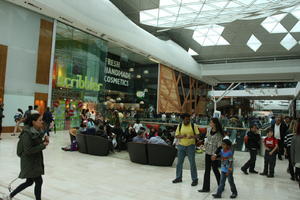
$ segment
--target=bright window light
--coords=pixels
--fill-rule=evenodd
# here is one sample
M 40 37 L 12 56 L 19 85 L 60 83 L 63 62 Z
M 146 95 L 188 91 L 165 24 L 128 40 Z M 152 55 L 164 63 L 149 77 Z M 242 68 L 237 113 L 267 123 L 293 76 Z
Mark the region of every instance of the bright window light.
M 197 42 L 202 46 L 212 46 L 225 45 L 229 45 L 229 42 L 224 38 L 221 35 L 224 29 L 224 27 L 219 25 L 203 25 L 205 26 L 200 26 L 196 28 L 193 35 L 193 39 Z
M 177 5 L 176 1 L 170 0 L 160 0 L 160 7 L 173 5 Z
M 278 23 L 272 31 L 271 33 L 287 33 L 288 31 L 280 24 L 282 23 Z
M 288 32 L 285 27 L 284 28 L 280 22 L 287 14 L 280 14 L 278 15 L 274 15 L 266 18 L 261 24 L 269 33 L 286 33 Z
M 198 53 L 193 50 L 194 49 L 189 48 L 188 51 L 189 54 L 193 56 L 198 55 L 200 55 Z
M 168 12 L 164 11 L 166 10 L 160 9 L 159 10 L 159 16 L 160 18 L 164 17 L 168 17 L 173 15 L 172 14 Z
M 182 5 L 183 4 L 186 4 L 193 3 L 201 1 L 202 0 L 181 0 Z
M 255 36 L 255 35 L 252 34 L 247 43 L 247 46 L 253 50 L 255 52 L 259 49 L 262 44 Z
M 300 6 L 297 7 L 293 5 L 299 5 L 299 0 L 159 0 L 159 8 L 155 9 L 150 9 L 148 13 L 144 9 L 144 14 L 140 14 L 140 22 L 144 24 L 153 25 L 153 20 L 151 17 L 159 19 L 155 26 L 158 27 L 171 28 L 186 27 L 193 23 L 197 25 L 205 25 L 214 24 L 229 23 L 238 20 L 244 20 L 264 18 L 268 17 L 264 24 L 276 22 L 276 23 L 270 32 L 271 34 L 274 28 L 274 33 L 282 33 L 286 32 L 285 28 L 281 25 L 277 25 L 289 12 L 299 19 L 300 19 Z M 171 27 L 165 27 L 165 24 L 159 21 L 163 18 L 171 15 L 177 18 L 179 16 L 183 19 L 185 15 L 189 15 L 192 13 L 199 17 L 192 18 L 191 16 L 185 18 L 190 20 L 182 20 L 177 22 L 175 18 L 174 23 L 169 23 Z M 162 9 L 159 15 L 158 17 L 158 9 Z M 272 15 L 280 12 L 283 14 Z
M 178 15 L 179 9 L 181 7 L 176 7 L 178 6 L 174 7 L 169 7 L 165 8 L 165 10 L 175 15 Z
M 296 17 L 296 18 L 300 20 L 300 10 L 296 10 L 290 13 L 292 14 L 292 15 Z M 299 7 L 299 9 L 300 9 L 300 8 Z
M 290 32 L 295 33 L 296 32 L 300 32 L 300 21 L 298 21 L 294 26 Z
M 283 47 L 289 51 L 291 49 L 297 44 L 297 42 L 294 37 L 290 34 L 288 33 L 283 39 L 280 43 Z
M 226 40 L 221 36 L 218 41 L 216 45 L 230 45 L 228 41 Z
M 236 3 L 232 1 L 225 7 L 228 8 L 234 8 L 241 7 L 241 5 Z

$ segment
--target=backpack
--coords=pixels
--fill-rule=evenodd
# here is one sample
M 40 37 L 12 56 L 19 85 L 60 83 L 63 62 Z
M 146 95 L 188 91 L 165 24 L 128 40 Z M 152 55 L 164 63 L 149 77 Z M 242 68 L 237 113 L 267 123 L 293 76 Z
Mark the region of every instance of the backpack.
M 18 113 L 17 112 L 14 116 L 14 120 L 17 121 L 18 121 L 22 118 L 22 114 Z
M 194 136 L 195 134 L 194 123 L 191 123 L 191 125 L 193 130 Z M 180 123 L 179 126 L 179 131 L 181 134 L 182 123 Z

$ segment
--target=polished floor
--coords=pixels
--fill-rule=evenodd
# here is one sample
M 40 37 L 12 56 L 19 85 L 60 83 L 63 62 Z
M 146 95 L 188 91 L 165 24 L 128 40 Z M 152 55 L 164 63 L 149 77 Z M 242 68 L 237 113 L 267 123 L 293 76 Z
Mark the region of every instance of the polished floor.
M 184 170 L 183 182 L 179 184 L 172 184 L 171 182 L 175 175 L 175 167 L 158 167 L 135 164 L 126 159 L 122 159 L 115 156 L 100 157 L 73 152 L 64 152 L 60 148 L 68 144 L 69 138 L 67 132 L 59 132 L 55 135 L 51 135 L 51 142 L 48 148 L 44 152 L 46 176 L 43 176 L 44 180 L 42 196 L 44 200 L 132 200 L 136 199 L 151 200 L 169 200 L 174 199 L 191 200 L 212 199 L 211 194 L 215 191 L 217 187 L 215 179 L 212 172 L 211 193 L 198 193 L 196 190 L 201 188 L 204 170 L 198 170 L 199 178 L 199 185 L 195 187 L 191 187 L 191 182 L 189 170 Z M 276 172 L 275 178 L 271 179 L 257 175 L 243 175 L 239 169 L 241 164 L 246 161 L 248 157 L 248 153 L 237 152 L 234 176 L 239 195 L 237 199 L 250 200 L 278 199 L 279 200 L 300 200 L 300 190 L 297 184 L 289 179 L 289 175 L 286 173 L 287 165 L 287 161 L 277 161 Z M 7 193 L 7 186 L 11 180 L 17 177 L 19 170 L 19 159 L 16 155 L 16 151 L 17 137 L 10 136 L 10 134 L 4 134 L 3 138 L 0 142 L 0 195 Z M 30 200 L 34 199 L 32 186 L 18 195 L 13 199 L 20 200 Z M 229 199 L 230 193 L 229 186 L 227 182 L 225 191 L 222 195 L 224 199 Z M 257 162 L 257 170 L 262 171 L 263 159 L 259 156 Z M 15 187 L 23 180 L 19 180 L 12 185 Z

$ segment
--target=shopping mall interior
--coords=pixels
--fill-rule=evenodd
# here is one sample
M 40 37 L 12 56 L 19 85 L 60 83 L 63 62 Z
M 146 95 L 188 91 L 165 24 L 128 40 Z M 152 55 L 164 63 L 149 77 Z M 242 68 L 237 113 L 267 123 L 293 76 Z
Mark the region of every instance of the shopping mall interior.
M 0 200 L 69 200 L 73 199 L 94 200 L 104 199 L 123 200 L 145 199 L 150 200 L 235 198 L 245 200 L 262 199 L 299 200 L 300 194 L 300 0 L 71 0 L 0 0 Z

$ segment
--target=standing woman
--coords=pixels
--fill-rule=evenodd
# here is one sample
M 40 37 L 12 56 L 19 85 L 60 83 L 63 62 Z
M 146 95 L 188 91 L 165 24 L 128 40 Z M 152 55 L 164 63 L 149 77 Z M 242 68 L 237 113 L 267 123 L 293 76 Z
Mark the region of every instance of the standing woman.
M 297 120 L 292 120 L 289 125 L 289 130 L 288 128 L 287 134 L 284 139 L 284 143 L 286 150 L 286 154 L 288 158 L 289 163 L 288 166 L 289 172 L 291 176 L 291 180 L 295 180 L 295 172 L 294 167 L 292 163 L 291 156 L 291 146 L 292 140 L 297 131 Z
M 296 134 L 293 138 L 292 140 L 291 149 L 291 160 L 295 167 L 296 167 L 295 178 L 299 183 L 299 189 L 300 187 L 300 120 L 298 120 L 298 122 Z
M 220 173 L 218 167 L 218 161 L 216 160 L 212 160 L 212 157 L 215 153 L 218 148 L 222 146 L 223 134 L 222 126 L 221 125 L 218 119 L 219 118 L 212 118 L 209 124 L 211 128 L 209 132 L 207 132 L 205 144 L 206 153 L 205 156 L 205 170 L 203 182 L 203 186 L 201 190 L 198 190 L 198 192 L 209 192 L 210 190 L 210 176 L 211 168 L 212 168 L 216 178 L 218 184 L 219 186 L 220 180 Z
M 28 126 L 24 128 L 19 137 L 19 141 L 17 147 L 17 154 L 21 160 L 21 171 L 18 178 L 25 179 L 27 180 L 24 183 L 20 185 L 5 198 L 0 198 L 0 200 L 9 200 L 11 199 L 20 192 L 35 183 L 34 193 L 36 200 L 41 200 L 41 192 L 43 180 L 42 181 L 42 176 L 44 173 L 43 151 L 49 143 L 49 140 L 47 136 L 44 137 L 43 125 L 42 116 L 36 111 L 31 111 L 30 115 L 27 119 Z

